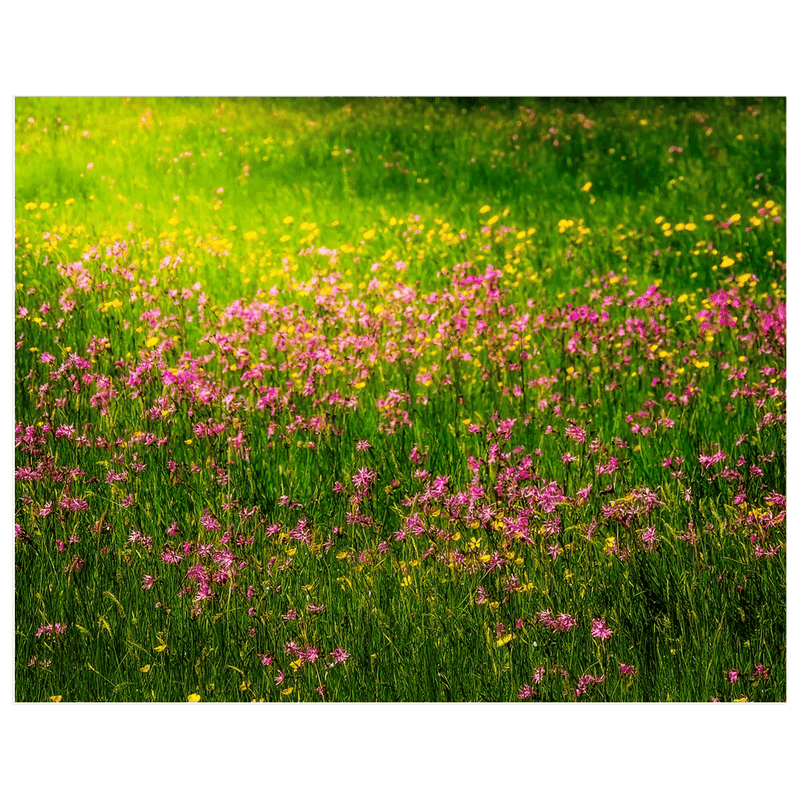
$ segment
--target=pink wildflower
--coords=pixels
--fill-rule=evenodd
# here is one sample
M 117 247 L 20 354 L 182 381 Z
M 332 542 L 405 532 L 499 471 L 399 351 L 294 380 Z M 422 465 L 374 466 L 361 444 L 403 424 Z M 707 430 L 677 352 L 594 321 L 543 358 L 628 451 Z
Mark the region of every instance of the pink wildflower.
M 376 473 L 365 467 L 358 470 L 353 477 L 353 483 L 357 488 L 367 490 L 370 486 L 376 477 Z
M 758 680 L 756 679 L 762 678 L 765 680 L 769 679 L 770 675 L 770 669 L 765 667 L 761 662 L 755 668 L 753 676 L 753 680 Z
M 647 550 L 653 550 L 659 538 L 656 536 L 654 527 L 649 527 L 640 532 L 640 537 L 643 544 Z
M 613 631 L 607 627 L 607 625 L 603 619 L 593 619 L 592 623 L 591 634 L 593 638 L 599 638 L 604 641 L 613 635 Z
M 575 692 L 575 696 L 578 697 L 582 696 L 592 685 L 602 683 L 605 679 L 605 675 L 598 678 L 590 674 L 585 674 L 579 680 Z

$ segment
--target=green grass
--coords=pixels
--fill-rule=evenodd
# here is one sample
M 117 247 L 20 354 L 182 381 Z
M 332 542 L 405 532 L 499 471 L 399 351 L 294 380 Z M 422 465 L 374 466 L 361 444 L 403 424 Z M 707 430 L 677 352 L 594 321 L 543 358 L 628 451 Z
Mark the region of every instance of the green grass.
M 500 99 L 484 100 L 18 98 L 16 109 L 16 406 L 15 693 L 18 701 L 184 701 L 191 695 L 218 701 L 517 701 L 584 701 L 783 701 L 786 695 L 785 426 L 785 101 L 778 99 Z M 200 583 L 186 571 L 214 563 L 213 598 L 195 599 Z M 540 621 L 544 611 L 573 617 L 574 628 L 560 631 Z M 590 635 L 597 618 L 614 632 L 606 641 Z M 357 490 L 364 468 L 376 474 L 368 490 Z M 86 500 L 86 511 L 62 508 L 69 497 Z M 56 623 L 67 630 L 36 636 L 41 626 Z M 710 467 L 699 462 L 717 452 L 726 457 Z M 641 537 L 650 528 L 658 538 L 651 549 Z M 643 489 L 658 501 L 645 510 Z

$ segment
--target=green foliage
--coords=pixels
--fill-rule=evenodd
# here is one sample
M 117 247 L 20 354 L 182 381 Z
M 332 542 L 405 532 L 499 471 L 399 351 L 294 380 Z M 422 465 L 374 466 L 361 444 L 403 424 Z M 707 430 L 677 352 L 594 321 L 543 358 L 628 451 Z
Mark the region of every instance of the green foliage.
M 123 701 L 248 700 L 303 701 L 631 701 L 784 700 L 786 695 L 785 448 L 785 101 L 777 99 L 388 99 L 18 98 L 16 102 L 16 416 L 15 683 L 17 700 Z M 452 510 L 471 486 L 481 486 L 484 518 Z M 521 487 L 560 498 L 543 511 Z M 201 597 L 192 569 L 206 570 L 211 596 Z M 599 619 L 613 632 L 607 640 L 590 633 Z M 736 320 L 708 323 L 721 307 Z M 525 513 L 526 536 L 513 533 Z

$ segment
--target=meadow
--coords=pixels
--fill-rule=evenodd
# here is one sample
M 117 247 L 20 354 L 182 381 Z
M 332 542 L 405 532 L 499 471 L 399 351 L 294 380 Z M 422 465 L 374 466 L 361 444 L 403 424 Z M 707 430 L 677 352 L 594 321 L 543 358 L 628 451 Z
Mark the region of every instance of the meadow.
M 783 702 L 786 698 L 786 112 L 783 98 L 406 99 L 17 98 L 15 112 L 15 696 L 17 701 L 532 702 Z

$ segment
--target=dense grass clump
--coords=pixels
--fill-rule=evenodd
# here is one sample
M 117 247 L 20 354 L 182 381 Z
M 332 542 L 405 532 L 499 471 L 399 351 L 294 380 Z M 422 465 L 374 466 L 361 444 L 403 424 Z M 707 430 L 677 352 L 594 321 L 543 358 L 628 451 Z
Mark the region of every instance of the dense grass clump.
M 16 106 L 16 487 L 15 498 L 16 700 L 236 701 L 784 701 L 786 694 L 786 439 L 785 102 L 772 99 L 98 99 L 20 98 Z

